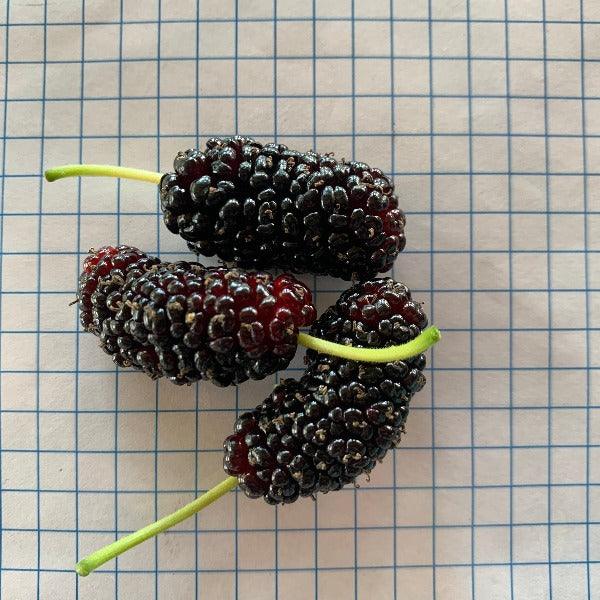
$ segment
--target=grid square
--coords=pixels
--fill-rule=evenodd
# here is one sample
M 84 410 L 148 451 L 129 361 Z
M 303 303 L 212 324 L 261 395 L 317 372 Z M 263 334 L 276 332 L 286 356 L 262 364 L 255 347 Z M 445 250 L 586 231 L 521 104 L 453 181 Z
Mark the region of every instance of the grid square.
M 161 57 L 166 58 L 175 58 L 185 56 L 194 56 L 196 52 L 196 34 L 198 26 L 196 23 L 180 22 L 175 22 L 171 23 L 161 23 L 160 52 Z M 156 39 L 156 32 L 154 28 L 149 28 L 148 34 L 152 40 Z M 124 30 L 124 33 L 132 26 L 128 25 Z M 143 40 L 136 36 L 138 43 Z
M 437 563 L 446 564 L 451 564 L 464 563 L 469 561 L 471 556 L 471 529 L 466 527 L 462 528 L 456 527 L 439 529 L 436 533 L 435 558 Z
M 475 56 L 482 57 L 491 57 L 495 58 L 502 57 L 505 53 L 505 38 L 504 25 L 495 23 L 471 23 L 471 51 Z
M 513 488 L 512 493 L 513 515 L 513 521 L 520 525 L 542 523 L 546 521 L 548 516 L 548 505 L 549 497 L 548 490 L 540 487 L 522 486 Z
M 349 22 L 335 21 L 318 21 L 316 24 L 316 53 L 318 57 L 324 56 L 349 57 L 351 52 L 352 42 L 351 27 Z
M 156 24 L 146 24 L 129 23 L 123 26 L 122 37 L 122 53 L 124 57 L 137 59 L 144 58 L 150 58 L 156 55 L 160 49 L 161 56 L 164 50 L 167 57 L 175 55 L 181 57 L 187 55 L 186 49 L 190 49 L 194 47 L 193 42 L 189 34 L 193 29 L 188 26 L 185 31 L 186 35 L 182 34 L 177 36 L 177 40 L 181 46 L 181 50 L 177 51 L 169 40 L 172 36 L 174 24 L 163 24 L 161 34 L 161 47 L 157 48 L 156 40 L 158 39 L 158 28 Z
M 541 600 L 549 596 L 548 565 L 514 565 L 514 574 L 515 598 L 522 600 Z
M 478 446 L 496 446 L 509 444 L 509 410 L 480 410 L 475 412 L 473 419 L 474 435 L 474 444 Z
M 109 60 L 118 58 L 119 40 L 119 27 L 115 24 L 88 24 L 84 26 L 84 54 L 86 59 Z
M 352 66 L 350 61 L 343 61 L 323 58 L 319 58 L 315 65 L 316 75 L 316 91 L 320 94 L 350 94 L 352 89 Z
M 491 371 L 477 371 L 473 373 L 473 402 L 474 406 L 484 407 L 503 407 L 508 405 L 510 400 L 509 385 L 509 378 L 506 373 L 498 369 Z
M 414 56 L 426 56 L 428 53 L 428 38 L 429 36 L 426 23 L 418 22 L 394 22 L 394 54 L 399 57 Z
M 549 439 L 548 424 L 548 411 L 544 409 L 514 409 L 512 418 L 513 424 L 513 443 L 517 445 L 530 446 L 543 446 L 547 444 Z
M 439 489 L 435 491 L 436 512 L 435 513 L 435 523 L 439 526 L 447 525 L 452 527 L 456 525 L 470 525 L 472 518 L 471 499 L 471 491 L 466 489 Z
M 543 97 L 544 93 L 544 74 L 542 61 L 536 59 L 529 60 L 509 61 L 510 91 L 512 95 L 528 95 L 532 96 Z
M 515 562 L 542 562 L 547 560 L 548 552 L 548 539 L 546 527 L 540 526 L 524 526 L 513 529 L 513 555 Z
M 509 527 L 485 527 L 485 528 L 476 528 L 474 544 L 476 562 L 491 563 L 506 563 L 510 561 L 510 552 L 509 531 Z
M 234 42 L 234 27 L 232 22 L 221 22 L 201 21 L 199 24 L 199 53 L 202 58 L 215 57 L 226 57 L 233 56 Z
M 436 95 L 448 94 L 449 95 L 465 95 L 468 91 L 468 61 L 459 59 L 452 59 L 451 61 L 432 58 L 431 67 L 432 72 L 431 79 L 431 85 L 434 87 Z M 426 68 L 427 62 L 419 69 L 418 78 L 423 86 L 429 86 L 429 72 Z M 475 60 L 472 67 L 472 81 L 475 82 L 477 78 L 477 61 Z M 434 92 L 428 88 L 424 93 Z M 413 61 L 418 64 L 420 61 Z
M 266 22 L 240 22 L 237 27 L 238 45 L 238 50 L 242 55 L 251 57 L 256 56 L 268 57 L 273 55 L 273 24 Z
M 508 150 L 506 141 L 498 137 L 478 136 L 473 138 L 472 147 L 472 167 L 473 171 L 481 173 L 504 173 L 508 168 Z
M 277 90 L 280 95 L 305 95 L 311 92 L 313 88 L 313 84 L 312 61 L 299 59 L 289 59 L 282 61 L 277 61 L 276 65 L 277 73 Z
M 551 567 L 553 580 L 556 578 L 557 584 L 553 591 L 554 597 L 560 600 L 583 600 L 588 597 L 587 576 L 584 565 L 576 564 L 556 564 Z
M 396 98 L 394 104 L 395 127 L 397 131 L 404 133 L 426 133 L 430 131 L 430 105 L 429 101 L 423 98 Z
M 579 521 L 586 521 L 587 491 L 585 485 L 579 486 L 567 486 L 553 487 L 551 494 L 551 518 L 553 523 L 571 523 Z
M 472 94 L 485 95 L 505 94 L 507 89 L 506 76 L 506 64 L 504 61 L 484 60 L 474 58 L 471 62 L 471 88 Z
M 371 58 L 366 59 L 356 59 L 354 66 L 354 82 L 356 94 L 390 94 L 390 78 L 391 64 L 389 59 Z
M 354 50 L 357 55 L 362 56 L 378 56 L 390 54 L 390 23 L 387 21 L 356 21 L 354 27 Z
M 474 451 L 474 477 L 476 485 L 505 485 L 509 480 L 509 451 L 502 449 L 478 449 Z
M 25 98 L 36 98 L 41 96 L 43 81 L 43 72 L 42 65 L 38 63 L 29 64 L 27 63 L 15 63 L 6 65 L 7 71 L 5 75 L 6 83 L 6 88 L 4 91 L 8 99 Z M 52 65 L 46 65 L 46 72 L 47 78 L 52 79 L 48 76 L 55 70 Z M 47 86 L 46 94 L 50 96 L 55 88 L 54 86 Z
M 445 98 L 437 98 L 433 104 L 433 123 L 435 131 L 446 133 L 464 133 L 468 127 L 468 115 L 469 105 L 467 99 Z
M 542 23 L 510 23 L 508 27 L 509 45 L 511 56 L 517 56 L 520 58 L 528 58 L 537 57 L 543 54 L 543 41 L 544 31 Z
M 581 94 L 581 89 L 582 77 L 580 65 L 576 62 L 558 61 L 549 60 L 547 64 L 547 86 L 549 94 L 553 96 L 576 96 Z
M 10 34 L 8 40 L 8 58 L 13 61 L 43 61 L 43 40 L 42 27 L 38 25 L 30 25 L 27 27 L 15 27 L 10 30 Z
M 469 170 L 468 145 L 468 138 L 465 136 L 443 136 L 441 135 L 434 138 L 434 166 L 436 170 L 444 172 L 464 172 Z
M 579 59 L 581 51 L 580 42 L 580 26 L 570 23 L 550 23 L 546 25 L 546 34 L 547 54 L 549 58 L 568 58 Z
M 420 565 L 427 565 L 432 563 L 432 528 L 415 528 L 407 530 L 396 529 L 396 553 L 397 559 L 401 564 Z
M 471 592 L 472 587 L 471 578 L 472 577 L 471 568 L 467 568 L 459 566 L 452 565 L 447 567 L 439 567 L 439 572 L 436 576 L 435 585 L 436 593 L 436 597 L 442 597 L 446 590 L 452 597 L 461 598 L 467 598 Z
M 509 490 L 505 487 L 497 488 L 478 488 L 474 490 L 474 521 L 476 524 L 487 525 L 507 524 L 510 519 L 510 506 L 511 500 Z
M 387 98 L 358 98 L 355 100 L 356 120 L 355 128 L 357 133 L 387 133 L 389 130 L 389 124 L 391 120 L 391 99 Z
M 464 22 L 434 22 L 431 27 L 432 47 L 432 52 L 434 56 L 449 56 L 453 57 L 464 56 L 467 52 L 467 24 Z

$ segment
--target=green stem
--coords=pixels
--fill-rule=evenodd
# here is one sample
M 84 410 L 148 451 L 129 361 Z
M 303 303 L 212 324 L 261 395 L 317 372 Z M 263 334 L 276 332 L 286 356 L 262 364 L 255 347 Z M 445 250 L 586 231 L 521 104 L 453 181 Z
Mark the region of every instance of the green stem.
M 86 576 L 103 564 L 130 549 L 183 521 L 215 501 L 229 491 L 237 486 L 239 480 L 235 477 L 229 477 L 192 502 L 186 505 L 175 512 L 141 529 L 94 552 L 77 563 L 75 569 L 78 575 Z
M 405 344 L 380 348 L 360 348 L 352 346 L 348 346 L 313 337 L 304 333 L 298 333 L 298 342 L 307 348 L 315 350 L 320 353 L 327 354 L 361 362 L 385 363 L 408 359 L 423 352 L 441 339 L 441 333 L 437 327 L 433 326 L 422 331 L 420 335 Z
M 50 182 L 67 177 L 86 176 L 102 176 L 113 177 L 144 181 L 156 184 L 160 182 L 162 175 L 161 173 L 132 168 L 109 165 L 83 164 L 71 164 L 51 168 L 45 171 L 45 179 Z

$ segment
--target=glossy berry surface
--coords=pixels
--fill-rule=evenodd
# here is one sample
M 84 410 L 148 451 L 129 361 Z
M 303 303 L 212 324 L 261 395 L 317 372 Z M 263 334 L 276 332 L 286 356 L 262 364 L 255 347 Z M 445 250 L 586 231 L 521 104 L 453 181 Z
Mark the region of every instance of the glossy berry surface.
M 145 372 L 154 378 L 165 376 L 179 385 L 204 379 L 223 386 L 239 383 L 249 378 L 260 379 L 286 367 L 296 351 L 298 328 L 312 323 L 316 315 L 309 290 L 292 276 L 284 274 L 276 277 L 260 272 L 249 272 L 221 267 L 206 268 L 196 262 L 161 263 L 158 259 L 148 257 L 134 248 L 120 247 L 116 253 L 110 248 L 101 249 L 86 260 L 80 282 L 79 294 L 82 325 L 100 338 L 101 346 L 119 366 L 130 366 Z
M 271 504 L 294 502 L 298 497 L 337 490 L 354 482 L 359 475 L 370 472 L 387 451 L 398 443 L 403 432 L 412 396 L 425 386 L 425 358 L 422 354 L 407 360 L 384 364 L 362 363 L 307 351 L 307 370 L 300 380 L 284 379 L 259 407 L 238 417 L 233 433 L 224 442 L 224 467 L 227 473 L 238 477 L 240 486 L 249 497 L 262 497 Z M 362 347 L 383 347 L 407 342 L 417 336 L 427 326 L 427 318 L 420 305 L 412 300 L 410 292 L 404 284 L 386 278 L 372 280 L 353 286 L 312 325 L 311 333 L 321 338 Z
M 250 137 L 210 138 L 205 150 L 189 150 L 178 153 L 174 161 L 174 172 L 164 174 L 160 184 L 161 204 L 165 223 L 169 230 L 182 236 L 193 251 L 206 256 L 215 256 L 243 268 L 279 268 L 293 272 L 309 272 L 350 279 L 354 276 L 363 279 L 390 269 L 397 255 L 405 246 L 405 215 L 399 208 L 392 181 L 380 171 L 360 162 L 338 161 L 328 154 L 295 151 L 282 144 L 260 144 Z

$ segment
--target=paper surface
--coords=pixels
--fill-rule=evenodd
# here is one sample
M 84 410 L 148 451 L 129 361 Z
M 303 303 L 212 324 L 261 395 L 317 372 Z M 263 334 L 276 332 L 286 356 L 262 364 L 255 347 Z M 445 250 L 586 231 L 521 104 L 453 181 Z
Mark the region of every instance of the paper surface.
M 600 297 L 599 76 L 600 11 L 593 1 L 481 1 L 173 2 L 0 3 L 0 82 L 3 180 L 1 358 L 2 597 L 9 599 L 208 598 L 249 600 L 333 598 L 439 600 L 599 598 L 600 432 Z M 429 356 L 428 386 L 414 398 L 404 441 L 359 487 L 277 509 L 234 493 L 169 533 L 130 552 L 83 580 L 72 571 L 78 558 L 184 504 L 222 479 L 221 446 L 237 411 L 258 404 L 269 392 L 276 378 L 224 390 L 205 384 L 182 389 L 127 370 L 116 370 L 91 335 L 80 332 L 74 298 L 79 266 L 89 247 L 126 242 L 166 258 L 189 257 L 184 242 L 162 226 L 155 189 L 147 184 L 98 178 L 44 183 L 43 168 L 69 162 L 117 163 L 165 172 L 177 150 L 204 144 L 207 137 L 237 132 L 367 162 L 392 173 L 407 217 L 407 248 L 398 259 L 393 274 L 411 287 L 445 337 Z M 307 276 L 321 312 L 337 299 L 346 282 Z M 299 376 L 303 353 L 300 349 L 291 369 L 280 375 Z

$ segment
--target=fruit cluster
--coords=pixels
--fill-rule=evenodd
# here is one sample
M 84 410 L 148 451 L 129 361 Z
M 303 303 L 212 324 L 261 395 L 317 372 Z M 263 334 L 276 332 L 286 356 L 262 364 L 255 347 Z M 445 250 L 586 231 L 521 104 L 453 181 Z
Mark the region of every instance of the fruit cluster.
M 292 503 L 300 497 L 338 490 L 370 471 L 402 437 L 412 396 L 425 386 L 423 351 L 439 339 L 439 330 L 427 328 L 427 317 L 404 284 L 376 274 L 389 270 L 405 243 L 405 219 L 390 179 L 366 163 L 333 159 L 333 155 L 294 151 L 279 143 L 261 144 L 248 137 L 209 138 L 205 150 L 189 150 L 176 154 L 173 172 L 164 174 L 105 165 L 67 165 L 46 171 L 48 181 L 74 175 L 110 175 L 158 183 L 164 222 L 169 230 L 180 235 L 195 253 L 219 257 L 227 266 L 205 267 L 195 262 L 165 263 L 130 246 L 104 247 L 86 257 L 80 278 L 78 298 L 83 328 L 99 337 L 102 347 L 119 366 L 136 368 L 154 378 L 165 377 L 179 385 L 206 379 L 222 387 L 264 377 L 286 368 L 300 343 L 308 347 L 305 373 L 297 380 L 284 378 L 260 405 L 238 417 L 232 434 L 224 441 L 224 468 L 230 477 L 185 508 L 79 562 L 77 572 L 84 575 L 125 550 L 178 523 L 237 485 L 251 498 L 261 497 L 270 504 Z M 259 270 L 272 268 L 352 279 L 355 283 L 317 320 L 309 289 L 290 274 L 275 276 Z M 311 326 L 309 336 L 298 329 Z

